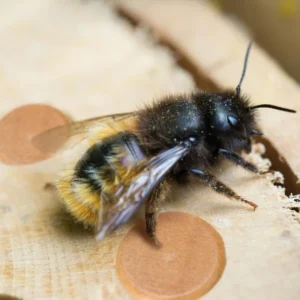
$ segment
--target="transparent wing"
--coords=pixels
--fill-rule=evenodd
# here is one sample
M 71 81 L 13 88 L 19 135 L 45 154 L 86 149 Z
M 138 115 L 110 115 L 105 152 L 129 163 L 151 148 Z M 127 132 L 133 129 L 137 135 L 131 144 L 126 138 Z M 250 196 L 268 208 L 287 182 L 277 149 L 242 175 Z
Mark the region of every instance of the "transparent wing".
M 100 240 L 115 230 L 121 225 L 127 222 L 133 215 L 167 173 L 174 165 L 177 162 L 186 154 L 189 148 L 183 145 L 178 145 L 154 157 L 147 163 L 142 171 L 132 180 L 131 184 L 127 186 L 121 184 L 113 198 L 115 205 L 106 213 L 105 217 L 99 217 L 99 222 L 97 230 L 97 239 Z
M 62 149 L 63 146 L 69 148 L 71 147 L 70 143 L 71 138 L 74 145 L 78 143 L 84 139 L 87 129 L 96 124 L 100 122 L 115 121 L 132 116 L 136 113 L 130 112 L 128 113 L 124 113 L 102 116 L 80 121 L 74 122 L 64 125 L 53 128 L 45 131 L 32 138 L 32 142 L 33 146 L 43 153 L 50 154 L 56 153 L 57 151 Z

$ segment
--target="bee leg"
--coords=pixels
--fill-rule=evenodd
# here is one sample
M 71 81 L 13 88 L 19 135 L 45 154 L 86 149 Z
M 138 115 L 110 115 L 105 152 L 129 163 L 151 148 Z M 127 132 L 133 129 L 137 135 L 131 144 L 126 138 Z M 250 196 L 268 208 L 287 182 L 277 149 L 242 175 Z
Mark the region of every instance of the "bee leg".
M 166 181 L 164 181 L 155 189 L 148 199 L 146 203 L 145 211 L 146 225 L 146 229 L 147 233 L 154 241 L 157 246 L 161 246 L 161 244 L 157 238 L 156 235 L 156 230 L 157 220 L 158 208 L 161 202 L 165 199 L 168 189 L 168 185 Z
M 272 172 L 271 170 L 263 172 L 258 170 L 258 168 L 253 164 L 249 162 L 248 162 L 242 157 L 238 154 L 234 152 L 223 149 L 219 149 L 219 154 L 225 158 L 226 159 L 231 161 L 237 165 L 238 165 L 249 171 L 250 171 L 256 174 L 263 175 Z
M 257 205 L 254 203 L 245 199 L 237 194 L 231 189 L 223 183 L 219 181 L 211 174 L 205 171 L 200 170 L 196 169 L 190 169 L 189 171 L 204 183 L 208 185 L 212 188 L 217 192 L 226 196 L 231 199 L 235 199 L 236 200 L 241 201 L 251 206 L 255 209 L 257 208 Z

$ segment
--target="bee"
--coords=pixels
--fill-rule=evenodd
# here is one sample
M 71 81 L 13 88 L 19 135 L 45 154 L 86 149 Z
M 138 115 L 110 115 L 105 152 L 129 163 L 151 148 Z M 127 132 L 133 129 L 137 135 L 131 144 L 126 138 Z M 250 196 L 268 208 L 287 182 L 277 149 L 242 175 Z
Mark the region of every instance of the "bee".
M 52 129 L 35 138 L 35 145 L 41 149 L 41 145 L 45 149 L 62 143 L 61 136 L 67 137 L 82 133 L 89 142 L 89 148 L 72 169 L 64 172 L 57 182 L 56 187 L 59 195 L 69 212 L 79 221 L 96 229 L 96 236 L 99 241 L 114 231 L 132 217 L 144 202 L 145 204 L 146 231 L 156 244 L 159 244 L 156 234 L 157 215 L 159 206 L 166 196 L 171 180 L 188 180 L 193 176 L 219 193 L 229 198 L 243 202 L 255 209 L 258 205 L 241 197 L 210 173 L 210 167 L 217 163 L 220 157 L 236 164 L 251 172 L 260 175 L 266 174 L 239 155 L 243 151 L 250 152 L 252 137 L 263 134 L 258 130 L 256 114 L 257 108 L 271 108 L 295 114 L 294 110 L 267 104 L 252 106 L 248 98 L 241 94 L 241 86 L 245 76 L 251 46 L 250 42 L 245 56 L 242 75 L 236 89 L 212 93 L 205 92 L 168 96 L 138 111 L 100 117 Z

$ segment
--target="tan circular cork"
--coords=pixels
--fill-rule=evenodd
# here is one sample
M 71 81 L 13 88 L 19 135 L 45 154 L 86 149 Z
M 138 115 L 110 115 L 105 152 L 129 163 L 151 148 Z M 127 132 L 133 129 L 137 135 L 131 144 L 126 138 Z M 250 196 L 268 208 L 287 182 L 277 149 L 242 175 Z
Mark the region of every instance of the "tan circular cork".
M 66 124 L 69 122 L 68 118 L 60 111 L 48 105 L 40 104 L 28 104 L 15 109 L 2 118 L 0 122 L 0 136 L 1 140 L 0 147 L 0 160 L 8 164 L 15 165 L 28 164 L 40 161 L 49 158 L 51 154 L 43 152 L 34 147 L 31 141 L 36 135 L 54 127 Z
M 162 245 L 160 248 L 156 247 L 152 241 L 146 235 L 144 222 L 135 226 L 125 237 L 120 244 L 117 255 L 116 264 L 117 272 L 121 282 L 129 293 L 136 299 L 175 299 L 179 300 L 196 299 L 206 293 L 217 283 L 221 276 L 225 266 L 225 253 L 223 241 L 221 237 L 213 227 L 205 221 L 198 217 L 190 214 L 177 212 L 161 213 L 158 219 L 157 236 Z

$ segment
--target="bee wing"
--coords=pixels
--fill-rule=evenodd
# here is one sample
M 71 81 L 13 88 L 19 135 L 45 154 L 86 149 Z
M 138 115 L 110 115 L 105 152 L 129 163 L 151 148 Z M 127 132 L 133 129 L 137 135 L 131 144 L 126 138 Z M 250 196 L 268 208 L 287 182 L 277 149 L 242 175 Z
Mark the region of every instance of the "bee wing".
M 97 239 L 100 240 L 115 230 L 121 225 L 127 222 L 133 215 L 167 173 L 174 165 L 177 162 L 186 154 L 189 148 L 183 145 L 178 145 L 154 157 L 149 161 L 141 172 L 137 175 L 135 177 L 131 184 L 127 186 L 120 185 L 114 197 L 116 203 L 108 212 L 105 217 L 106 218 L 101 217 L 97 229 Z
M 115 114 L 97 117 L 85 120 L 74 122 L 64 125 L 55 127 L 47 130 L 39 134 L 32 138 L 32 142 L 33 146 L 43 153 L 48 154 L 52 154 L 62 149 L 62 146 L 67 146 L 67 148 L 71 148 L 71 145 L 67 144 L 73 137 L 73 142 L 78 143 L 84 139 L 88 128 L 98 123 L 110 121 L 116 121 L 134 115 L 134 112 L 125 113 Z

